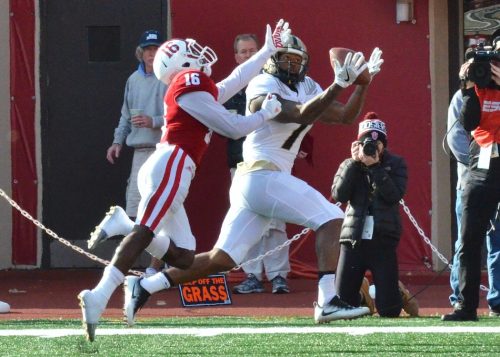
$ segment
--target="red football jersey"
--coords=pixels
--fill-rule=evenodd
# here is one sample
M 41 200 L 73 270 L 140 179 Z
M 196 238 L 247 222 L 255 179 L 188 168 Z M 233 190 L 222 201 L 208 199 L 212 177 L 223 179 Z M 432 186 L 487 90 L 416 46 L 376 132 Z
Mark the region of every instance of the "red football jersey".
M 198 70 L 186 70 L 178 73 L 173 79 L 165 95 L 165 102 L 167 106 L 167 111 L 165 114 L 166 129 L 162 137 L 161 142 L 168 142 L 169 144 L 176 145 L 183 149 L 198 166 L 211 140 L 212 130 L 207 127 L 186 112 L 178 105 L 176 100 L 179 96 L 190 92 L 201 91 L 206 91 L 214 97 L 214 101 L 217 101 L 218 90 L 213 80 L 204 73 Z

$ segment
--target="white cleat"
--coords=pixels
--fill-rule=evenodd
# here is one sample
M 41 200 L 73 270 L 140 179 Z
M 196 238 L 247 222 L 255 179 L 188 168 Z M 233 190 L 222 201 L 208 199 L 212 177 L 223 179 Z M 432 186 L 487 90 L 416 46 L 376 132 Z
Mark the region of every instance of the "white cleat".
M 78 297 L 82 311 L 82 322 L 86 337 L 90 342 L 93 342 L 95 338 L 95 331 L 98 324 L 101 316 L 105 308 L 106 304 L 102 302 L 99 302 L 98 298 L 89 290 L 82 290 L 78 295 Z
M 327 323 L 331 321 L 345 319 L 353 319 L 371 314 L 368 307 L 360 306 L 362 307 L 354 307 L 348 304 L 343 301 L 336 295 L 330 302 L 322 307 L 316 303 L 314 305 L 314 321 L 318 324 Z
M 92 250 L 98 245 L 113 236 L 120 235 L 126 235 L 130 233 L 135 223 L 129 218 L 124 210 L 119 206 L 112 206 L 104 218 L 91 234 L 88 243 L 88 249 Z

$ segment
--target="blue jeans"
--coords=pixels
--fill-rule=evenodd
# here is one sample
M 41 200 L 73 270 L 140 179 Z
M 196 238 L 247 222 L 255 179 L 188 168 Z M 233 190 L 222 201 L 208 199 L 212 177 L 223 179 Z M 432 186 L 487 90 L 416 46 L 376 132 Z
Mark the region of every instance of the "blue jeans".
M 495 223 L 495 230 L 490 232 L 486 237 L 487 257 L 487 267 L 489 287 L 489 291 L 487 295 L 487 301 L 490 308 L 496 308 L 500 307 L 500 222 L 498 219 Z M 456 214 L 458 238 L 455 243 L 455 257 L 454 255 L 450 276 L 450 284 L 452 291 L 449 299 L 452 306 L 457 302 L 459 293 L 458 284 L 459 280 L 458 275 L 459 265 L 459 261 L 456 254 L 461 242 L 460 232 L 461 228 L 462 206 L 462 190 L 457 189 L 455 210 Z

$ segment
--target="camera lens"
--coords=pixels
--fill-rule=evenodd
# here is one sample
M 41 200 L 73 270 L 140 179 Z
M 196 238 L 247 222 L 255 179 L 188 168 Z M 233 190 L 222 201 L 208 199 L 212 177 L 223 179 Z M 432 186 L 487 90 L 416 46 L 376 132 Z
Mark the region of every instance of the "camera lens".
M 376 142 L 376 141 L 370 139 L 366 139 L 363 143 L 363 147 L 362 150 L 364 155 L 367 156 L 376 156 L 377 147 Z

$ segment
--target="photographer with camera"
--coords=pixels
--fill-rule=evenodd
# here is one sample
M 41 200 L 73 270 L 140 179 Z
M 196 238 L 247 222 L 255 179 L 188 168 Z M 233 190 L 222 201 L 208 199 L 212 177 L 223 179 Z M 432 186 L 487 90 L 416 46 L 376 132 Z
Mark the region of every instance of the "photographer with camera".
M 493 39 L 493 50 L 488 50 L 481 46 L 467 55 L 468 61 L 462 67 L 459 74 L 462 80 L 463 86 L 462 90 L 463 102 L 459 118 L 465 130 L 472 132 L 472 140 L 470 144 L 468 174 L 461 200 L 463 206 L 460 235 L 461 241 L 455 256 L 458 260 L 458 299 L 453 312 L 442 316 L 442 321 L 477 321 L 477 310 L 479 303 L 479 289 L 481 281 L 481 253 L 485 235 L 498 219 L 498 208 L 500 200 L 500 160 L 498 152 L 498 146 L 500 138 L 500 36 Z M 500 306 L 490 307 L 493 312 L 500 310 Z
M 375 303 L 378 312 L 381 317 L 398 317 L 402 308 L 402 298 L 398 283 L 398 264 L 396 252 L 401 233 L 401 220 L 399 212 L 399 202 L 405 193 L 407 182 L 407 167 L 404 159 L 387 151 L 387 135 L 385 123 L 379 119 L 376 113 L 368 112 L 359 126 L 358 136 L 351 146 L 351 158 L 346 159 L 340 166 L 334 178 L 332 189 L 332 197 L 339 202 L 348 203 L 340 237 L 341 248 L 337 268 L 337 288 L 340 298 L 353 306 L 360 306 L 360 296 L 359 291 L 366 271 L 370 269 L 377 292 Z

